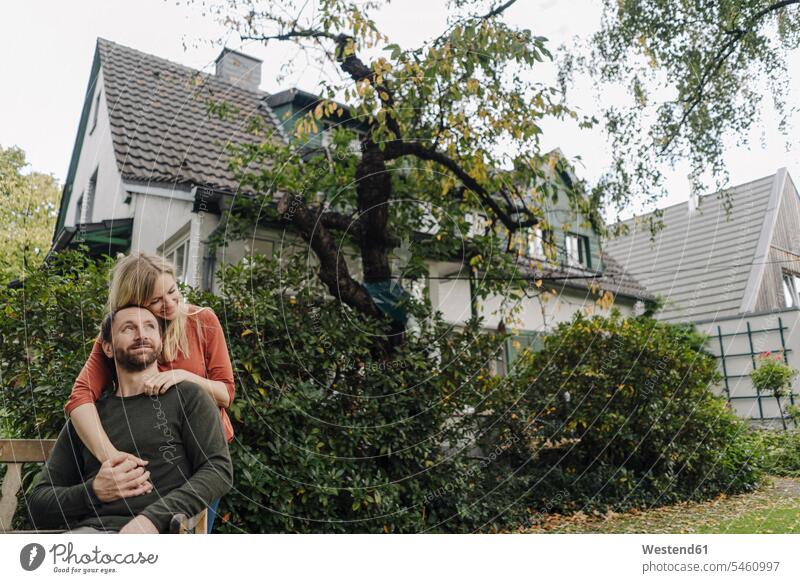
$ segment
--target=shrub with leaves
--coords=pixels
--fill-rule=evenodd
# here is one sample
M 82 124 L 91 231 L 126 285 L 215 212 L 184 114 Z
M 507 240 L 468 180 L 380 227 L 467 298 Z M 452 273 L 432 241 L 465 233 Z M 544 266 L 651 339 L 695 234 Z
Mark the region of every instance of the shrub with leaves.
M 471 455 L 478 416 L 468 414 L 477 407 L 483 393 L 498 382 L 486 368 L 504 337 L 483 334 L 476 322 L 459 331 L 436 319 L 420 318 L 420 328 L 389 355 L 374 340 L 388 334 L 382 324 L 334 301 L 321 300 L 320 289 L 300 284 L 302 262 L 280 268 L 275 262 L 259 260 L 224 269 L 222 295 L 194 294 L 194 302 L 215 307 L 226 328 L 237 378 L 238 397 L 231 410 L 237 438 L 232 449 L 237 473 L 235 489 L 222 500 L 222 513 L 229 521 L 221 528 L 228 532 L 378 532 L 469 531 L 482 527 L 507 528 L 515 518 L 498 511 L 506 501 L 487 492 L 487 485 L 504 472 L 501 461 L 490 465 Z
M 306 272 L 301 256 L 280 264 L 260 258 L 222 269 L 220 295 L 188 290 L 188 301 L 214 308 L 223 324 L 234 368 L 237 394 L 230 411 L 236 434 L 231 450 L 235 472 L 234 488 L 222 499 L 220 532 L 465 532 L 516 529 L 535 513 L 652 505 L 753 488 L 759 480 L 760 443 L 708 387 L 717 375 L 713 358 L 703 352 L 696 333 L 647 319 L 577 318 L 550 334 L 541 353 L 524 352 L 507 376 L 493 376 L 490 364 L 498 355 L 508 335 L 486 333 L 475 319 L 456 329 L 430 313 L 430 305 L 412 301 L 407 308 L 420 325 L 392 350 L 374 338 L 385 338 L 390 326 L 331 300 Z M 27 278 L 19 289 L 0 288 L 0 374 L 4 431 L 11 437 L 55 437 L 65 421 L 63 406 L 94 339 L 106 297 L 109 261 L 87 262 L 79 253 L 66 253 Z M 37 469 L 26 473 L 27 488 Z
M 80 251 L 55 255 L 48 265 L 32 273 L 17 287 L 0 286 L 0 373 L 2 427 L 20 437 L 31 438 L 48 438 L 57 436 L 66 419 L 63 408 L 74 381 L 86 360 L 96 339 L 107 295 L 110 260 L 90 261 Z
M 765 454 L 764 469 L 767 473 L 779 476 L 800 477 L 800 430 L 796 429 L 788 431 L 777 431 L 769 429 L 761 429 L 758 434 L 763 445 Z
M 677 326 L 661 323 L 646 317 L 624 319 L 620 316 L 584 318 L 579 313 L 572 322 L 563 324 L 546 338 L 544 350 L 534 354 L 524 354 L 512 375 L 528 381 L 528 389 L 520 401 L 519 411 L 526 437 L 520 450 L 520 460 L 526 458 L 551 488 L 569 493 L 560 500 L 560 510 L 624 508 L 665 504 L 680 500 L 705 498 L 723 492 L 743 492 L 757 487 L 760 477 L 761 450 L 745 423 L 734 415 L 727 403 L 709 390 L 719 377 L 713 356 L 698 348 L 697 335 Z M 547 500 L 530 500 L 535 507 Z

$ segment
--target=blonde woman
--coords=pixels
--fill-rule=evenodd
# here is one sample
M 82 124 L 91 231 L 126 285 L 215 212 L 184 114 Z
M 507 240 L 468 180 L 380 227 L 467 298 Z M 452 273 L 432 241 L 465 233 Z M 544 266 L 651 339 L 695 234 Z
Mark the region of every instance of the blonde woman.
M 108 311 L 129 305 L 137 305 L 148 308 L 163 324 L 163 350 L 158 366 L 160 372 L 146 382 L 146 392 L 150 395 L 162 394 L 178 382 L 187 381 L 195 383 L 208 392 L 220 408 L 220 417 L 226 439 L 230 442 L 233 437 L 233 429 L 226 411 L 234 397 L 233 372 L 222 328 L 214 311 L 209 308 L 202 308 L 182 302 L 177 284 L 175 267 L 160 256 L 138 251 L 120 259 L 113 269 L 107 307 Z M 65 409 L 83 442 L 101 463 L 112 458 L 125 461 L 129 472 L 141 474 L 147 462 L 128 452 L 119 452 L 110 441 L 100 421 L 95 403 L 102 393 L 111 386 L 115 378 L 114 362 L 104 354 L 99 336 L 88 359 L 75 382 Z M 218 499 L 209 510 L 209 533 L 216 513 Z M 139 490 L 130 490 L 120 493 L 121 498 L 137 494 Z

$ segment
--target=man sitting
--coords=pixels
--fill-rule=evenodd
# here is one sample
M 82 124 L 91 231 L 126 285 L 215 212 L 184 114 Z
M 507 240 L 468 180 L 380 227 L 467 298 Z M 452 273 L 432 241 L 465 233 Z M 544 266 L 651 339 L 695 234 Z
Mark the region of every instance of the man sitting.
M 124 453 L 101 464 L 83 444 L 69 420 L 62 430 L 28 502 L 32 523 L 36 529 L 68 527 L 77 532 L 163 533 L 168 531 L 172 516 L 179 513 L 191 516 L 200 512 L 229 489 L 232 482 L 232 467 L 217 408 L 205 390 L 191 382 L 181 382 L 162 395 L 148 397 L 144 392 L 145 380 L 158 373 L 157 362 L 162 346 L 159 323 L 150 311 L 139 307 L 126 307 L 109 314 L 101 326 L 102 345 L 106 355 L 115 358 L 117 371 L 117 388 L 106 392 L 97 404 L 100 419 L 112 443 L 122 452 L 131 452 L 148 461 L 146 467 L 139 466 Z

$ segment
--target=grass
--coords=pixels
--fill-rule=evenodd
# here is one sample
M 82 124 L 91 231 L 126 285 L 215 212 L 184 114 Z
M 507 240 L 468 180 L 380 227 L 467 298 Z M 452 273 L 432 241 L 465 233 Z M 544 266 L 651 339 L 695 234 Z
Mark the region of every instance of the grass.
M 550 515 L 533 527 L 523 530 L 530 533 L 638 533 L 669 534 L 692 533 L 745 534 L 787 533 L 800 534 L 800 478 L 784 478 L 774 477 L 770 484 L 752 493 L 732 496 L 723 495 L 706 502 L 688 502 L 658 508 L 594 517 L 580 513 L 570 516 Z

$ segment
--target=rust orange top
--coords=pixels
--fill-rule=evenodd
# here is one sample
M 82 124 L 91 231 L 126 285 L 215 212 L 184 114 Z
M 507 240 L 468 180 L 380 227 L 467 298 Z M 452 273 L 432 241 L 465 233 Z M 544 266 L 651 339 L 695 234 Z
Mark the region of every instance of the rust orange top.
M 188 305 L 190 313 L 187 322 L 187 337 L 190 357 L 186 358 L 181 351 L 176 359 L 168 363 L 158 363 L 159 372 L 175 369 L 183 369 L 208 379 L 223 382 L 227 386 L 231 403 L 235 393 L 232 367 L 223 331 L 218 318 L 212 309 Z M 113 360 L 109 359 L 103 351 L 99 336 L 88 359 L 77 378 L 65 408 L 68 415 L 77 407 L 84 404 L 96 402 L 104 390 L 112 385 L 115 376 Z M 220 407 L 220 415 L 225 437 L 229 443 L 233 438 L 233 428 L 225 408 Z M 197 323 L 202 330 L 199 335 Z

